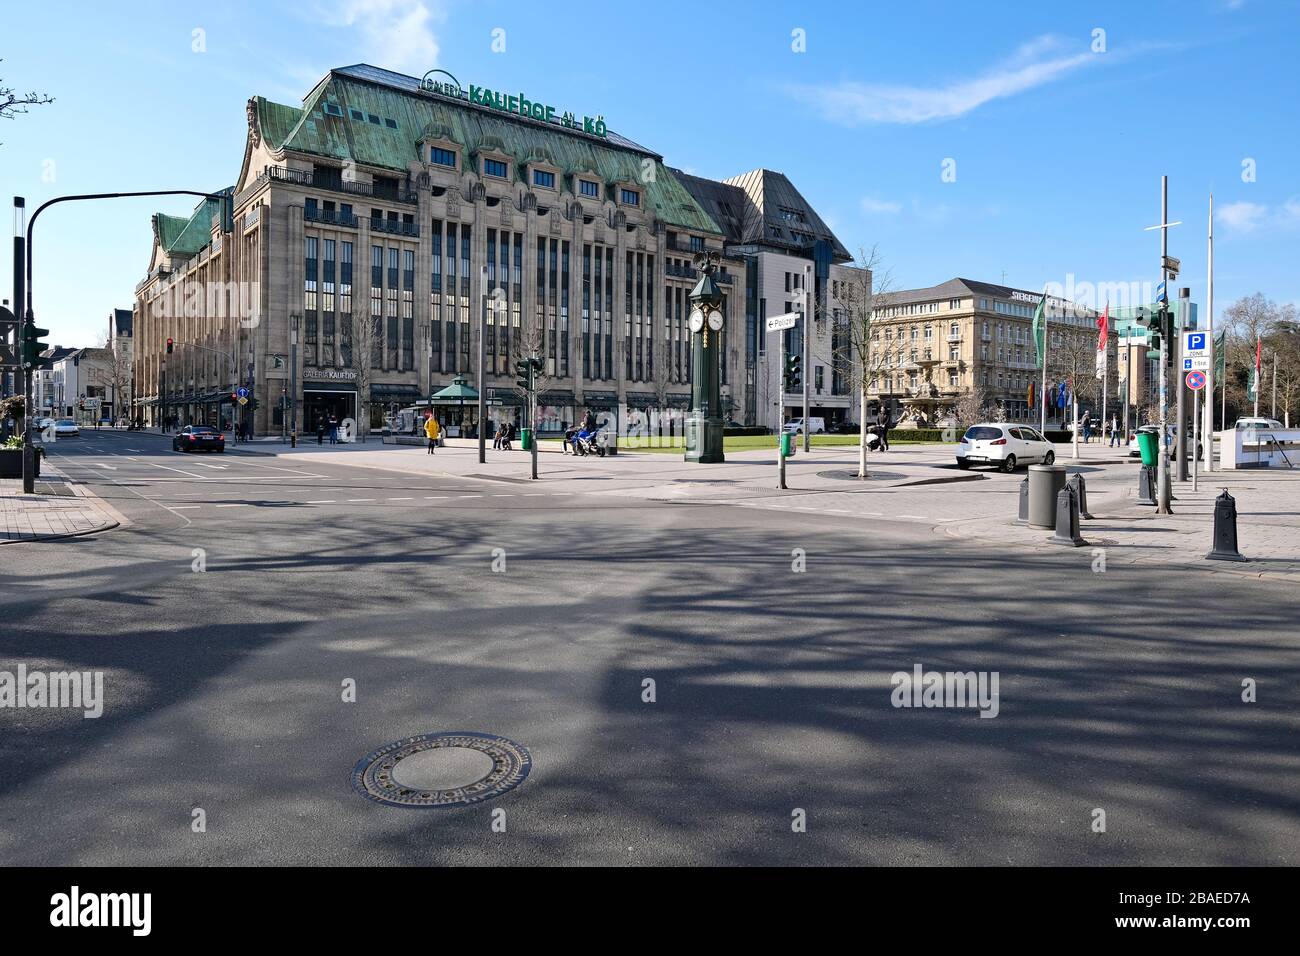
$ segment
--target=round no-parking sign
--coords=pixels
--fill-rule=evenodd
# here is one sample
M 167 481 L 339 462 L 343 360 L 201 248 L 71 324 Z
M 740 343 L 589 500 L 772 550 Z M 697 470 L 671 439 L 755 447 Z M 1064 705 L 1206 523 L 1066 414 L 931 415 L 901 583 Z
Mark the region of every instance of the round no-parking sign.
M 1202 389 L 1205 385 L 1206 381 L 1205 374 L 1200 371 L 1194 370 L 1187 373 L 1186 378 L 1186 384 L 1188 388 L 1195 390 Z

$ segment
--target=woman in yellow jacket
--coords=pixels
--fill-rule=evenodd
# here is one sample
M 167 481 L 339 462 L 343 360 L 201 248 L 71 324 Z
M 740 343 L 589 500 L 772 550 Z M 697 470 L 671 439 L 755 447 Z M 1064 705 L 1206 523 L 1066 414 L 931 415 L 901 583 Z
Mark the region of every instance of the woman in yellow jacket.
M 424 428 L 428 443 L 427 453 L 433 455 L 440 435 L 440 426 L 435 416 L 431 415 L 426 418 L 426 422 Z

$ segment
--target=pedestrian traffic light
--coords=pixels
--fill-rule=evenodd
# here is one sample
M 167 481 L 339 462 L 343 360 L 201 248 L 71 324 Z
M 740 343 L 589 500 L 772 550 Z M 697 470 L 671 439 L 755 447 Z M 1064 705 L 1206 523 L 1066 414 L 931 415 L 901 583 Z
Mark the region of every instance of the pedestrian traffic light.
M 797 392 L 801 387 L 801 371 L 802 357 L 798 355 L 791 355 L 786 357 L 786 366 L 784 372 L 784 392 Z
M 173 354 L 174 344 L 173 338 L 169 337 L 166 341 L 166 354 Z

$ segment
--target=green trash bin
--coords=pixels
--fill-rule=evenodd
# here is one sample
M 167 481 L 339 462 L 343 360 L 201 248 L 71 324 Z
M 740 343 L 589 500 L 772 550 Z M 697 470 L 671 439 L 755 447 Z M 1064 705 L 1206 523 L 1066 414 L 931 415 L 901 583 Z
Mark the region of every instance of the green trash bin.
M 780 435 L 780 451 L 782 456 L 787 457 L 793 457 L 795 453 L 795 449 L 794 436 L 787 432 Z
M 1158 435 L 1151 431 L 1139 431 L 1137 437 L 1142 464 L 1146 466 L 1153 466 L 1157 465 L 1158 447 Z
M 531 451 L 533 442 L 533 429 L 529 428 L 522 428 L 520 433 L 521 435 L 521 448 L 525 451 Z

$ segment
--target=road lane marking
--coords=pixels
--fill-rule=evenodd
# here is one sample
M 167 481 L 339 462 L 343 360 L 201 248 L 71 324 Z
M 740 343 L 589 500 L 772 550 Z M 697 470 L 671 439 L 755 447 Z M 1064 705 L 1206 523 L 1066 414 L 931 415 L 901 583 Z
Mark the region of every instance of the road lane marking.
M 512 493 L 496 493 L 490 496 L 494 497 L 512 497 L 515 495 Z
M 222 504 L 216 504 L 215 507 L 220 508 L 247 507 L 252 505 L 249 503 L 224 503 Z
M 155 467 L 164 469 L 182 474 L 194 478 L 204 480 L 209 480 L 203 474 L 191 472 L 156 462 L 146 462 L 145 464 Z
M 386 500 L 393 501 L 399 501 L 414 500 L 413 497 L 391 497 Z
M 349 499 L 345 500 L 349 503 L 370 502 L 377 500 L 373 498 L 361 498 L 359 499 Z
M 336 500 L 330 499 L 328 500 L 309 500 L 304 502 L 310 504 L 329 504 L 336 503 Z
M 200 508 L 200 505 L 183 505 L 179 506 L 171 506 L 171 510 L 195 510 Z
M 438 495 L 434 496 L 425 496 L 425 500 L 446 499 L 453 496 L 449 496 Z
M 468 495 L 462 495 L 457 497 L 464 498 L 480 498 L 484 496 L 481 494 L 470 494 Z

